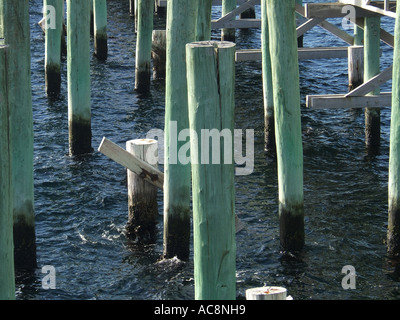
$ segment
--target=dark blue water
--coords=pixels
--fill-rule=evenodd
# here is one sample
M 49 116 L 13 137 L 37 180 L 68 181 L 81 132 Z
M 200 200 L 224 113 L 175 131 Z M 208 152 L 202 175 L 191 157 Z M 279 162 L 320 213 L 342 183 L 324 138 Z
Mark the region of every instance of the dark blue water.
M 382 109 L 382 144 L 379 155 L 369 156 L 364 144 L 364 116 L 362 110 L 309 110 L 305 108 L 305 94 L 347 93 L 347 60 L 339 59 L 300 62 L 300 74 L 304 152 L 304 169 L 306 246 L 302 255 L 290 257 L 282 255 L 279 250 L 279 233 L 276 164 L 264 157 L 263 147 L 263 113 L 261 67 L 260 62 L 237 63 L 236 108 L 236 129 L 255 129 L 255 169 L 253 175 L 236 177 L 236 212 L 247 227 L 237 235 L 237 297 L 243 299 L 246 289 L 264 285 L 284 286 L 295 299 L 400 299 L 399 273 L 396 262 L 386 258 L 387 184 L 390 108 Z M 125 238 L 124 231 L 128 213 L 125 169 L 98 152 L 79 160 L 68 156 L 67 94 L 66 87 L 66 61 L 63 62 L 63 84 L 60 98 L 53 100 L 46 98 L 44 82 L 44 37 L 37 23 L 41 18 L 42 0 L 31 0 L 32 77 L 35 144 L 34 154 L 35 198 L 38 269 L 33 275 L 20 275 L 17 282 L 17 299 L 194 299 L 193 261 L 178 265 L 174 260 L 158 264 L 162 251 L 162 195 L 159 193 L 159 236 L 156 245 L 143 248 L 132 247 Z M 126 140 L 144 137 L 150 129 L 164 127 L 164 82 L 152 81 L 152 96 L 140 99 L 134 91 L 135 38 L 133 21 L 128 12 L 128 0 L 109 0 L 108 4 L 109 14 L 109 59 L 100 63 L 94 56 L 91 61 L 93 146 L 96 150 L 104 136 L 124 147 Z M 305 46 L 344 46 L 343 42 L 317 27 L 304 38 Z M 237 30 L 237 47 L 242 48 L 260 48 L 260 30 Z M 41 267 L 52 264 L 56 271 L 56 289 L 43 290 Z M 342 268 L 351 264 L 356 270 L 356 290 L 342 289 Z M 391 65 L 392 50 L 382 45 L 382 68 Z M 393 30 L 393 21 L 383 18 L 383 27 L 389 31 Z M 163 27 L 164 21 L 156 16 L 156 27 Z M 215 18 L 221 14 L 217 6 L 214 10 Z M 390 82 L 381 89 L 390 91 Z M 330 22 L 340 25 L 340 21 L 331 18 Z M 213 37 L 218 38 L 219 32 L 213 31 Z

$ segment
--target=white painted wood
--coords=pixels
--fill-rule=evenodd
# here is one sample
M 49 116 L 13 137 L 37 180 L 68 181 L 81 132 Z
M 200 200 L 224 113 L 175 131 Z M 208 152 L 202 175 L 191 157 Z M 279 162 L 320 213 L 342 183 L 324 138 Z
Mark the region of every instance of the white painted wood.
M 341 108 L 348 109 L 361 108 L 368 107 L 366 108 L 380 107 L 390 107 L 392 102 L 392 96 L 391 92 L 385 92 L 375 96 L 363 96 L 347 97 L 343 94 L 321 95 L 308 95 L 306 98 L 306 107 L 316 109 L 337 109 Z
M 164 174 L 160 171 L 151 165 L 136 157 L 132 154 L 127 151 L 111 141 L 104 137 L 98 149 L 98 151 L 102 153 L 119 164 L 134 172 L 139 175 L 145 180 L 159 188 L 163 189 Z
M 391 79 L 392 77 L 392 66 L 390 66 L 382 72 L 361 85 L 347 94 L 346 93 L 346 97 L 363 96 L 367 94 Z
M 246 300 L 287 300 L 287 289 L 282 287 L 272 286 L 268 286 L 264 287 L 254 288 L 246 290 Z

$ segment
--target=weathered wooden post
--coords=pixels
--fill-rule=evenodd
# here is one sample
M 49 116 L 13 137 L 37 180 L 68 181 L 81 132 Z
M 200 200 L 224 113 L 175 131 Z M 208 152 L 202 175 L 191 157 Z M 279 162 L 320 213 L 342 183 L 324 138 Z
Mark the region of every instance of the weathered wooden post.
M 61 83 L 61 52 L 63 29 L 63 0 L 44 0 L 45 30 L 45 82 L 47 95 L 56 94 L 60 93 Z
M 157 197 L 157 187 L 143 180 L 141 176 L 127 169 L 128 196 L 128 203 L 129 211 L 127 228 L 127 237 L 139 243 L 144 244 L 154 243 L 156 239 L 157 229 L 158 208 Z M 158 164 L 157 141 L 150 139 L 138 139 L 126 141 L 126 150 L 134 155 L 138 158 L 152 165 L 157 168 Z
M 241 13 L 239 16 L 240 19 L 255 19 L 256 17 L 255 9 L 254 6 L 251 7 Z
M 106 60 L 108 55 L 108 50 L 107 27 L 107 0 L 93 0 L 94 30 L 94 53 L 97 58 L 101 60 Z
M 400 10 L 397 9 L 394 35 L 395 37 L 395 41 L 393 63 L 392 92 L 391 126 L 390 133 L 390 145 L 388 191 L 388 220 L 387 243 L 387 251 L 389 256 L 394 257 L 398 256 L 400 253 Z M 397 0 L 397 5 L 400 9 L 400 0 Z
M 67 0 L 67 44 L 68 48 L 67 59 L 68 95 L 68 111 L 69 133 L 69 151 L 71 155 L 80 155 L 92 152 L 91 139 L 92 135 L 91 130 L 91 93 L 90 70 L 90 27 L 88 23 L 90 16 L 90 12 L 89 1 L 71 0 Z
M 129 10 L 130 16 L 134 16 L 135 14 L 135 0 L 129 0 Z
M 153 79 L 165 79 L 166 67 L 166 30 L 153 30 L 152 35 L 152 51 L 151 56 L 152 54 L 153 68 Z
M 235 42 L 235 28 L 223 28 L 221 32 L 221 40 L 224 41 L 228 41 Z M 237 0 L 222 0 L 222 16 L 226 15 L 227 14 L 236 8 Z
M 167 9 L 167 45 L 166 68 L 166 95 L 165 118 L 164 181 L 164 258 L 171 258 L 175 256 L 182 260 L 188 260 L 190 251 L 190 196 L 191 174 L 190 164 L 178 161 L 178 151 L 188 142 L 178 139 L 178 133 L 189 128 L 188 112 L 185 44 L 195 41 L 195 37 L 197 10 L 197 1 L 177 0 L 168 0 Z
M 265 152 L 271 152 L 275 153 L 275 137 L 274 114 L 273 86 L 272 82 L 271 63 L 271 59 L 269 51 L 269 36 L 268 19 L 266 7 L 266 0 L 261 0 L 262 29 L 261 33 L 262 59 L 262 68 L 263 90 L 264 114 L 264 146 Z
M 302 48 L 304 44 L 304 35 L 301 35 L 301 36 L 297 38 L 298 47 Z M 299 20 L 301 17 L 300 15 L 296 13 L 296 17 L 297 17 L 296 21 L 296 25 L 299 26 L 300 23 Z M 303 0 L 296 0 L 296 4 L 297 4 L 302 6 L 303 4 Z
M 152 35 L 153 28 L 153 24 L 154 2 L 151 0 L 138 0 L 138 22 L 136 46 L 136 61 L 135 84 L 135 90 L 140 94 L 148 94 L 150 90 L 151 66 Z
M 201 41 L 210 40 L 211 36 L 211 18 L 212 4 L 212 0 L 198 0 L 198 13 L 197 17 L 196 36 L 196 41 Z
M 349 92 L 356 88 L 363 83 L 364 77 L 364 47 L 358 45 L 356 46 L 352 46 L 348 47 L 348 70 L 349 88 Z
M 9 117 L 10 113 L 8 101 L 7 72 L 7 46 L 1 44 L 0 49 L 0 151 L 0 214 L 0 300 L 11 300 L 15 299 L 15 285 L 14 262 L 13 231 L 13 205 L 12 182 L 12 149 L 10 133 Z
M 37 266 L 36 257 L 36 247 L 34 201 L 33 158 L 33 128 L 32 105 L 31 78 L 30 39 L 29 0 L 0 0 L 0 15 L 2 22 L 0 29 L 5 42 L 8 46 L 8 63 L 7 76 L 8 100 L 11 120 L 10 125 L 11 129 L 12 151 L 13 218 L 14 264 L 17 269 L 33 269 Z
M 373 17 L 365 17 L 364 40 L 364 82 L 369 80 L 380 72 L 380 16 L 375 16 Z M 366 144 L 369 150 L 373 152 L 377 152 L 380 145 L 380 108 L 366 108 L 365 113 L 365 134 Z M 379 87 L 369 94 L 378 94 L 381 92 Z
M 236 257 L 235 224 L 234 168 L 233 157 L 233 148 L 234 126 L 235 44 L 230 42 L 207 42 L 192 43 L 187 45 L 187 70 L 190 132 L 190 145 L 192 172 L 193 224 L 195 298 L 199 300 L 232 300 L 236 298 Z M 215 158 L 215 152 L 221 154 Z
M 300 250 L 304 244 L 304 212 L 303 179 L 303 158 L 301 124 L 300 99 L 297 39 L 295 20 L 295 0 L 267 0 L 267 11 L 269 28 L 271 63 L 274 96 L 276 149 L 278 168 L 279 200 L 280 238 L 281 245 L 283 250 L 292 251 Z

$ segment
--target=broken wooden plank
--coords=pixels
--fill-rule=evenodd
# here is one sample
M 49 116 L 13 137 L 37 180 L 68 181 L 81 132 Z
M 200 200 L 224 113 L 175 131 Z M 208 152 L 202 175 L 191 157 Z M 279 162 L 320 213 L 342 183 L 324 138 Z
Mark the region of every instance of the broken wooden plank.
M 138 175 L 150 183 L 163 190 L 164 175 L 163 173 L 149 164 L 138 158 L 132 154 L 111 141 L 104 137 L 101 142 L 98 151 L 102 153 L 119 164 L 125 167 Z

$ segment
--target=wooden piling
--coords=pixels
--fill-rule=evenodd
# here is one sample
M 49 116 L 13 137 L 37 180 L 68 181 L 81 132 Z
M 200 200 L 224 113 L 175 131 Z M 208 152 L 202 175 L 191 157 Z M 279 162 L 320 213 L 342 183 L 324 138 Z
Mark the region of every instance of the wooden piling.
M 212 0 L 197 0 L 198 2 L 198 13 L 197 17 L 196 36 L 196 41 L 201 41 L 210 40 L 211 38 L 211 18 L 212 4 Z
M 273 83 L 275 115 L 275 129 L 278 170 L 279 201 L 280 235 L 281 248 L 286 251 L 293 251 L 300 250 L 304 244 L 304 212 L 303 179 L 303 161 L 299 77 L 297 39 L 295 20 L 295 0 L 267 0 L 267 10 L 269 29 L 271 64 Z
M 161 79 L 165 79 L 166 69 L 165 71 L 166 65 L 166 30 L 153 30 L 152 35 L 152 50 L 153 72 L 153 80 Z
M 108 55 L 108 50 L 107 27 L 107 0 L 93 0 L 94 32 L 94 53 L 96 57 L 100 60 L 106 60 Z
M 223 28 L 221 32 L 221 40 L 224 41 L 228 41 L 235 42 L 235 28 Z M 222 0 L 222 16 L 223 16 L 227 14 L 236 8 L 237 2 L 236 0 Z
M 11 120 L 10 124 L 11 130 L 12 149 L 13 221 L 14 263 L 16 269 L 33 269 L 37 266 L 36 255 L 36 247 L 34 201 L 33 158 L 33 126 L 31 80 L 30 30 L 29 5 L 29 0 L 0 0 L 0 18 L 2 22 L 0 29 L 1 35 L 5 43 L 9 45 L 8 52 L 7 84 L 8 90 L 8 100 Z
M 187 45 L 187 74 L 188 86 L 189 118 L 191 134 L 190 144 L 192 168 L 193 226 L 195 296 L 196 300 L 232 300 L 236 298 L 236 274 L 235 212 L 233 146 L 234 119 L 235 51 L 235 44 L 230 42 L 207 42 L 192 43 Z M 211 162 L 211 155 L 214 159 L 215 136 L 208 148 L 203 149 L 205 136 L 203 132 L 207 130 L 217 130 L 220 141 L 219 149 L 221 157 L 217 163 Z M 228 138 L 224 135 L 219 135 L 223 130 L 227 132 Z M 225 153 L 227 147 L 231 151 Z M 204 164 L 203 159 L 209 160 Z
M 264 148 L 265 152 L 271 153 L 269 152 L 275 153 L 275 137 L 274 114 L 273 87 L 272 81 L 271 64 L 271 59 L 269 51 L 269 35 L 268 20 L 266 6 L 266 0 L 261 0 L 262 29 L 261 32 L 262 61 L 263 94 L 264 112 Z
M 164 183 L 164 258 L 171 258 L 175 256 L 182 260 L 188 260 L 190 251 L 190 223 L 191 219 L 190 208 L 190 196 L 191 174 L 190 164 L 179 162 L 177 156 L 178 150 L 188 142 L 186 141 L 178 141 L 178 133 L 189 128 L 187 92 L 185 44 L 195 41 L 195 37 L 197 10 L 197 1 L 177 0 L 168 0 L 167 7 L 167 30 L 166 83 L 165 131 Z
M 135 90 L 140 94 L 145 95 L 150 92 L 151 66 L 152 35 L 153 27 L 154 1 L 150 0 L 138 0 L 138 12 L 137 10 L 138 18 L 136 48 L 136 59 L 135 82 Z
M 364 81 L 368 81 L 373 77 L 380 73 L 380 16 L 375 16 L 373 17 L 365 17 L 364 40 Z M 368 150 L 375 153 L 378 152 L 380 145 L 380 108 L 366 108 L 365 113 L 365 140 Z M 376 88 L 370 95 L 380 95 L 380 88 Z
M 241 13 L 239 16 L 240 19 L 255 19 L 256 17 L 255 9 L 254 6 L 251 7 Z
M 130 16 L 135 16 L 135 0 L 129 0 L 129 12 Z
M 128 194 L 128 206 L 129 210 L 128 221 L 126 232 L 128 238 L 140 244 L 148 244 L 155 243 L 157 232 L 158 205 L 157 202 L 157 187 L 142 179 L 142 177 L 128 169 L 127 172 Z M 158 164 L 157 141 L 150 139 L 134 139 L 126 142 L 126 150 L 134 155 L 138 158 L 152 165 L 157 168 Z
M 7 46 L 1 44 L 0 49 L 0 151 L 0 205 L 0 300 L 15 300 L 15 285 L 14 262 L 13 231 L 13 205 L 12 182 L 12 156 L 9 119 L 10 113 L 8 101 L 7 72 Z
M 348 77 L 349 83 L 348 90 L 351 91 L 356 88 L 363 83 L 364 79 L 364 46 L 350 46 L 348 49 Z
M 68 95 L 68 111 L 69 133 L 69 151 L 71 155 L 80 155 L 92 152 L 91 140 L 92 136 L 91 129 L 91 94 L 90 71 L 90 28 L 88 23 L 90 16 L 90 6 L 89 1 L 71 0 L 67 0 L 67 44 L 68 48 L 67 59 Z
M 399 256 L 400 252 L 400 10 L 397 10 L 394 34 L 395 40 L 393 63 L 392 92 L 391 126 L 390 131 L 390 144 L 389 167 L 388 192 L 388 219 L 387 242 L 387 251 L 389 256 L 394 257 Z M 397 6 L 400 7 L 400 0 L 397 0 Z
M 46 92 L 50 95 L 59 93 L 61 88 L 61 58 L 62 52 L 61 52 L 63 29 L 63 0 L 44 0 L 44 5 L 45 11 L 48 5 L 55 9 L 55 12 L 52 12 L 47 16 L 48 12 L 43 12 L 46 16 L 45 25 L 45 78 Z M 56 15 L 54 16 L 50 15 L 53 13 Z M 49 20 L 56 19 L 53 21 Z
M 304 46 L 304 35 L 301 35 L 301 36 L 297 38 L 298 47 L 301 48 Z M 303 0 L 296 0 L 296 4 L 301 5 L 302 7 L 303 3 Z M 302 17 L 300 15 L 296 13 L 296 17 L 297 17 L 296 21 Z M 296 22 L 297 27 L 299 24 L 299 22 Z

